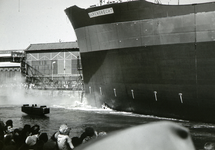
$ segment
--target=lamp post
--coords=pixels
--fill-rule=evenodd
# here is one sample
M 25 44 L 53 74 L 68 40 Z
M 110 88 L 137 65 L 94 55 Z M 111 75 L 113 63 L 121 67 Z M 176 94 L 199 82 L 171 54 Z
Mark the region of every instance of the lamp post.
M 52 82 L 53 80 L 53 69 L 54 63 L 56 63 L 54 60 L 52 63 Z

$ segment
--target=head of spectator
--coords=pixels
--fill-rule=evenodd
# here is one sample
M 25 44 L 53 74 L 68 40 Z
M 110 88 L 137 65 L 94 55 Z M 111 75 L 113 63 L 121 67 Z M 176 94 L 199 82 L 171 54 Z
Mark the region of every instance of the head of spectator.
M 17 128 L 13 131 L 13 138 L 15 142 L 19 142 L 20 140 L 21 130 Z
M 11 120 L 7 120 L 6 123 L 6 133 L 12 133 L 13 131 L 13 121 Z
M 85 131 L 81 136 L 82 140 L 83 139 L 87 137 L 92 137 L 96 135 L 96 131 L 91 127 L 87 127 L 86 129 L 85 127 Z
M 86 129 L 85 127 L 85 132 L 83 133 L 82 134 L 80 138 L 82 141 L 82 143 L 84 143 L 90 140 L 91 139 L 95 138 L 96 136 L 97 138 L 97 132 L 91 127 L 87 127 Z
M 25 130 L 30 131 L 31 127 L 31 125 L 27 124 L 25 124 L 23 128 L 23 130 Z
M 31 131 L 32 135 L 39 134 L 40 132 L 40 126 L 39 125 L 35 125 L 31 127 Z
M 11 126 L 13 129 L 13 121 L 11 120 L 7 120 L 6 122 L 6 126 Z
M 44 143 L 46 143 L 48 141 L 48 137 L 47 133 L 41 133 L 39 136 L 39 140 L 43 142 Z
M 62 124 L 59 129 L 59 133 L 63 135 L 69 135 L 71 128 L 69 128 L 66 124 Z
M 91 127 L 87 127 L 86 129 L 85 127 L 85 131 L 86 135 L 91 137 L 96 135 L 96 134 L 95 130 Z
M 31 130 L 31 125 L 27 124 L 26 123 L 21 131 L 20 135 L 22 143 L 23 142 L 24 143 L 28 135 L 29 137 Z
M 25 143 L 30 147 L 35 145 L 37 142 L 37 136 L 28 136 L 26 139 Z

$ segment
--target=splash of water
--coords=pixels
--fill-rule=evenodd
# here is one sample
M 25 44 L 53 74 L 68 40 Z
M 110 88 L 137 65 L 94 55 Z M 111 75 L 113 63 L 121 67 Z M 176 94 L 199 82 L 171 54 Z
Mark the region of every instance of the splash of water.
M 81 98 L 81 91 L 74 91 L 46 90 L 40 90 L 31 88 L 27 88 L 25 81 L 25 78 L 20 76 L 7 77 L 7 79 L 2 82 L 0 82 L 0 106 L 22 105 L 25 104 L 34 104 L 52 106 L 56 105 L 61 106 L 68 106 L 80 104 Z M 85 99 L 85 104 L 87 103 Z

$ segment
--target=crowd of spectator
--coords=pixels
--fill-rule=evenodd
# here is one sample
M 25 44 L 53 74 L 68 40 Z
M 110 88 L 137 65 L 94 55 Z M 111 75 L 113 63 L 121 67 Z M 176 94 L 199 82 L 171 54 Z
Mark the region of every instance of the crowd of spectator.
M 66 124 L 62 124 L 59 128 L 59 130 L 57 131 L 49 138 L 47 133 L 41 133 L 40 130 L 40 126 L 36 124 L 32 126 L 28 124 L 25 124 L 23 128 L 16 128 L 14 129 L 12 120 L 7 120 L 6 122 L 0 121 L 0 150 L 69 150 L 74 149 L 81 144 L 85 143 L 92 139 L 96 138 L 100 136 L 106 135 L 106 132 L 100 132 L 99 134 L 91 127 L 87 127 L 84 132 L 79 136 L 81 137 L 70 137 L 70 132 L 71 128 L 69 128 Z

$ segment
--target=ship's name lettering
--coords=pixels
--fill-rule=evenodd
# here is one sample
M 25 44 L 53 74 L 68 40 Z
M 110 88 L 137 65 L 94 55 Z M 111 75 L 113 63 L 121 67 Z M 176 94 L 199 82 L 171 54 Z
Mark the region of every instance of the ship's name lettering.
M 92 12 L 88 13 L 89 17 L 92 18 L 105 15 L 113 14 L 114 12 L 113 8 L 106 8 L 108 9 L 104 9 Z

